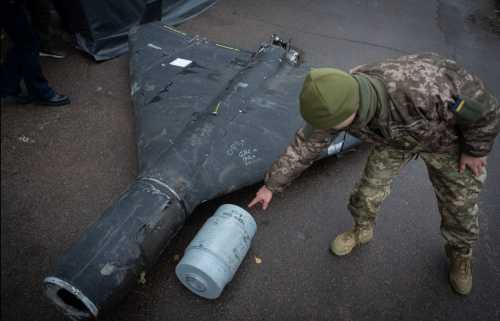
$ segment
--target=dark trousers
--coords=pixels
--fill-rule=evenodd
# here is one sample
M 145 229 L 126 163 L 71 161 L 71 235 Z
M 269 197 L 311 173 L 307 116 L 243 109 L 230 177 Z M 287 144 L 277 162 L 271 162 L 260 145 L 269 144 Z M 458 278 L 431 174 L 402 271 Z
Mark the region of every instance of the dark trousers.
M 24 80 L 29 95 L 39 98 L 45 99 L 50 98 L 55 94 L 42 73 L 39 57 L 39 50 L 40 42 L 38 34 L 32 30 L 32 26 L 24 4 L 14 1 L 2 0 L 0 7 L 0 28 L 4 30 L 8 35 L 12 45 L 7 52 L 5 59 L 0 68 L 0 93 L 2 97 L 9 95 L 17 95 L 20 91 L 20 81 Z

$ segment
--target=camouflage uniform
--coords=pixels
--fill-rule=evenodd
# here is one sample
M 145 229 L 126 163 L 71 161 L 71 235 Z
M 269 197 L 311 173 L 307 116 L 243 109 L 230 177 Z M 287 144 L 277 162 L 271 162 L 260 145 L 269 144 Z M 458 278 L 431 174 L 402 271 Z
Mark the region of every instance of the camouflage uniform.
M 441 230 L 448 246 L 466 255 L 470 255 L 473 242 L 479 237 L 477 197 L 486 178 L 486 168 L 478 178 L 467 168 L 462 175 L 458 169 L 460 154 L 464 153 L 476 157 L 486 156 L 491 150 L 496 136 L 500 129 L 500 109 L 497 101 L 486 89 L 481 80 L 467 72 L 453 61 L 432 53 L 402 56 L 379 63 L 360 66 L 351 70 L 351 74 L 360 74 L 371 77 L 383 85 L 385 106 L 379 105 L 372 119 L 364 123 L 357 116 L 347 130 L 350 134 L 373 144 L 363 175 L 351 195 L 348 207 L 357 225 L 373 224 L 382 201 L 389 195 L 392 179 L 407 162 L 419 156 L 424 160 L 437 197 L 441 219 Z M 272 192 L 280 192 L 316 160 L 320 157 L 321 151 L 329 146 L 337 131 L 333 129 L 320 130 L 315 128 L 309 135 L 303 127 L 296 134 L 295 139 L 278 160 L 273 163 L 265 178 L 265 184 Z M 474 99 L 484 107 L 482 117 L 472 122 L 460 120 L 448 107 L 453 95 Z

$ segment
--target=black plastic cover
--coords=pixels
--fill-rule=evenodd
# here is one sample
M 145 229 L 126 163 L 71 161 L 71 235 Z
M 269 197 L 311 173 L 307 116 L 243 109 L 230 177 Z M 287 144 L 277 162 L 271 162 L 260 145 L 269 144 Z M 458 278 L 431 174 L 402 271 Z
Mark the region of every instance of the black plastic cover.
M 89 54 L 97 61 L 107 60 L 128 52 L 128 33 L 131 28 L 144 23 L 162 19 L 164 24 L 176 25 L 199 14 L 214 4 L 216 0 L 84 0 L 78 0 L 69 5 L 58 6 L 65 21 L 69 24 L 69 29 L 75 33 L 78 45 L 83 50 Z

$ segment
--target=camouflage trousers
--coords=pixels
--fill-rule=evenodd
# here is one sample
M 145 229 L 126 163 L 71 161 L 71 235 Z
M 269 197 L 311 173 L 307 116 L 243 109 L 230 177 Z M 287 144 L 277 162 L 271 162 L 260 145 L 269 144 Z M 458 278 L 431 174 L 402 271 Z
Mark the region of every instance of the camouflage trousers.
M 446 246 L 465 255 L 471 255 L 473 243 L 478 239 L 479 233 L 478 213 L 479 209 L 477 204 L 480 191 L 486 178 L 486 169 L 482 169 L 484 173 L 476 178 L 468 168 L 461 174 L 458 169 L 459 153 L 442 154 L 432 153 L 418 153 L 399 150 L 385 146 L 373 146 L 371 150 L 361 179 L 356 186 L 350 198 L 348 207 L 356 224 L 361 226 L 375 223 L 376 216 L 383 201 L 390 193 L 392 180 L 399 172 L 401 168 L 411 160 L 419 156 L 424 160 L 436 195 L 441 216 L 441 232 L 446 242 Z

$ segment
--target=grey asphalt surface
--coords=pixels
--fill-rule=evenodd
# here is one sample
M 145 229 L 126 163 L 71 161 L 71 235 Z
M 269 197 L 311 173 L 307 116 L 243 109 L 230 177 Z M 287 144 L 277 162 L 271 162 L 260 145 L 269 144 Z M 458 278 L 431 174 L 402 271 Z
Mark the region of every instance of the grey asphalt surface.
M 421 160 L 410 163 L 395 181 L 392 194 L 383 205 L 373 242 L 342 258 L 332 256 L 328 250 L 329 243 L 336 234 L 351 226 L 351 218 L 345 206 L 350 192 L 361 173 L 369 146 L 361 146 L 354 152 L 318 162 L 281 195 L 277 195 L 267 211 L 253 210 L 258 226 L 258 232 L 246 259 L 219 299 L 210 301 L 197 297 L 184 288 L 174 275 L 176 260 L 207 218 L 223 203 L 248 204 L 259 186 L 253 186 L 199 206 L 146 278 L 146 284 L 137 286 L 106 320 L 416 320 L 500 320 L 500 143 L 498 139 L 489 160 L 488 179 L 480 198 L 481 238 L 475 249 L 474 290 L 467 298 L 454 294 L 447 281 L 447 264 L 439 231 L 439 216 L 434 195 Z M 134 179 L 137 165 L 132 107 L 129 93 L 128 56 L 97 64 L 75 51 L 71 51 L 64 61 L 42 60 L 46 76 L 57 90 L 71 96 L 73 104 L 66 108 L 49 108 L 37 106 L 5 106 L 1 111 L 1 320 L 21 320 L 57 321 L 65 319 L 43 296 L 41 282 L 62 255 Z M 494 10 L 494 1 L 308 1 L 302 0 L 248 1 L 226 0 L 178 28 L 187 32 L 245 49 L 254 50 L 273 33 L 292 38 L 293 44 L 304 51 L 306 62 L 314 66 L 334 66 L 345 68 L 406 53 L 434 51 L 453 58 L 481 77 L 495 94 L 500 98 L 500 35 L 490 32 L 487 18 Z

